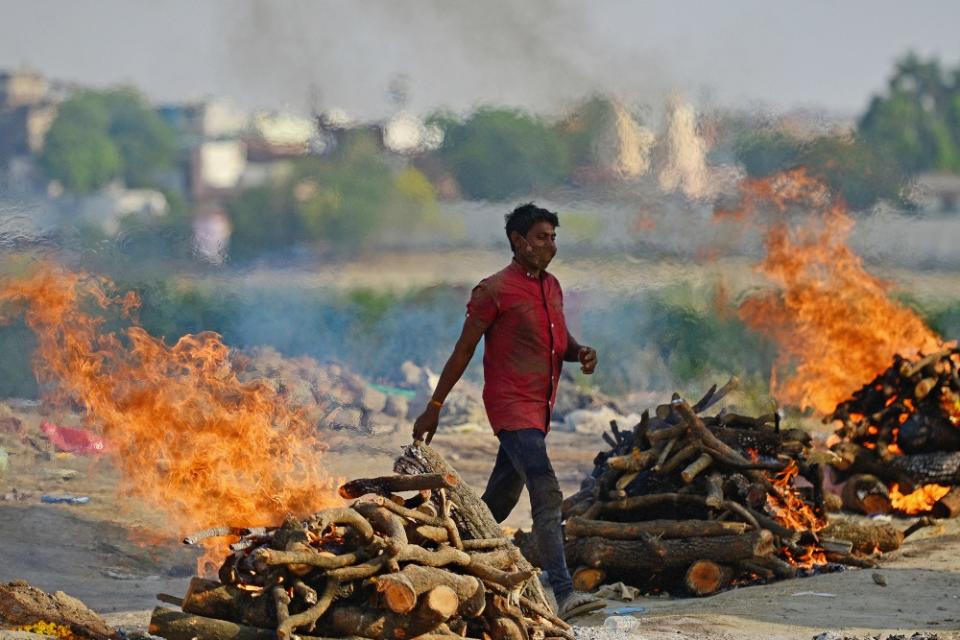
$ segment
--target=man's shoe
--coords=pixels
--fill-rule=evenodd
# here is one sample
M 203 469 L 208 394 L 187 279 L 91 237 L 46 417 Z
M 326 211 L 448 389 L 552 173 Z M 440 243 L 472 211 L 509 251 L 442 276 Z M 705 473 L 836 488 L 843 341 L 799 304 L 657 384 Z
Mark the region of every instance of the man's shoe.
M 605 601 L 593 595 L 582 592 L 574 591 L 568 596 L 559 605 L 557 613 L 562 620 L 567 621 L 577 616 L 585 614 L 605 607 Z

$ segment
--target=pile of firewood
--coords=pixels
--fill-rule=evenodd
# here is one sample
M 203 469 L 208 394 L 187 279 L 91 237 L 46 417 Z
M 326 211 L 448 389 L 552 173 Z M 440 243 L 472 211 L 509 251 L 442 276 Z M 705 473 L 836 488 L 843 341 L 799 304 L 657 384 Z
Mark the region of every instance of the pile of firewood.
M 715 386 L 693 407 L 675 394 L 671 403 L 658 406 L 653 416 L 648 410 L 633 430 L 623 431 L 612 422 L 612 434 L 603 434 L 611 449 L 598 454 L 593 472 L 579 492 L 564 501 L 566 552 L 576 588 L 588 591 L 604 581 L 620 580 L 650 592 L 662 591 L 706 595 L 738 583 L 796 576 L 799 568 L 823 565 L 829 561 L 862 564 L 852 553 L 857 545 L 850 540 L 826 539 L 819 533 L 826 524 L 822 467 L 807 456 L 811 439 L 803 430 L 782 428 L 778 413 L 754 417 L 723 411 L 712 417 L 699 416 L 736 386 L 736 378 L 719 390 Z M 536 559 L 531 536 L 517 538 L 522 550 Z M 793 481 L 799 474 L 809 481 L 803 491 Z
M 831 448 L 840 458 L 832 465 L 839 473 L 839 479 L 847 481 L 844 493 L 844 506 L 851 510 L 871 514 L 899 510 L 891 500 L 889 489 L 896 488 L 899 495 L 908 494 L 927 485 L 939 485 L 938 500 L 928 508 L 935 517 L 954 517 L 960 514 L 960 374 L 960 349 L 951 348 L 911 360 L 896 356 L 892 365 L 838 406 L 826 420 L 839 422 Z
M 537 575 L 508 539 L 498 535 L 479 539 L 458 527 L 453 515 L 464 518 L 463 489 L 455 473 L 430 473 L 354 480 L 340 487 L 341 497 L 355 500 L 349 507 L 325 509 L 304 520 L 291 518 L 276 528 L 208 530 L 184 540 L 192 544 L 213 536 L 231 535 L 237 538 L 219 572 L 219 581 L 194 578 L 184 599 L 175 599 L 183 612 L 157 607 L 151 620 L 150 633 L 172 640 L 188 640 L 195 637 L 229 637 L 239 640 L 300 637 L 435 638 L 487 637 L 516 639 L 573 638 L 567 624 L 557 618 L 541 594 Z M 398 492 L 417 491 L 412 498 L 403 499 Z

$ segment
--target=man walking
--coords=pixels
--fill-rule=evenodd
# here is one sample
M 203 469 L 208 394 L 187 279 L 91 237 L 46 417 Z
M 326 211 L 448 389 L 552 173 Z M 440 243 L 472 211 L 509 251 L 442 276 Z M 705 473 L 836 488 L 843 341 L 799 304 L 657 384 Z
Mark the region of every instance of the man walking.
M 563 362 L 579 362 L 584 373 L 592 374 L 597 364 L 596 350 L 578 343 L 567 331 L 559 281 L 545 270 L 557 252 L 555 228 L 559 226 L 557 214 L 529 203 L 516 208 L 506 216 L 506 232 L 514 258 L 506 268 L 480 282 L 472 291 L 462 332 L 443 370 L 428 406 L 414 423 L 413 439 L 432 441 L 445 398 L 463 374 L 481 337 L 485 337 L 483 398 L 488 418 L 501 445 L 483 499 L 498 522 L 504 521 L 518 502 L 524 484 L 529 491 L 533 524 L 541 561 L 558 603 L 558 614 L 564 619 L 603 607 L 603 602 L 593 596 L 574 591 L 564 555 L 561 516 L 562 492 L 544 446 Z

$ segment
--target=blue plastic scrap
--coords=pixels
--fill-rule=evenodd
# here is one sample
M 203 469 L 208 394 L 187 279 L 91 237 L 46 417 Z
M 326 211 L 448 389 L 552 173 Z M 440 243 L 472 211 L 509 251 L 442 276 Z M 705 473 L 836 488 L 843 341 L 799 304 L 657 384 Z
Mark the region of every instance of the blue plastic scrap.
M 49 504 L 58 504 L 83 505 L 90 502 L 90 496 L 52 495 L 48 494 L 41 497 L 41 502 Z

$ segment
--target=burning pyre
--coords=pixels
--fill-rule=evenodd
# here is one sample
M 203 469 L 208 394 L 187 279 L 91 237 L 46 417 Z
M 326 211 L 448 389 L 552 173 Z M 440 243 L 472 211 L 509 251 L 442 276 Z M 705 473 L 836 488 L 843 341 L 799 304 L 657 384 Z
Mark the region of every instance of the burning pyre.
M 843 502 L 848 509 L 869 513 L 896 511 L 910 515 L 935 510 L 938 516 L 954 516 L 960 513 L 960 494 L 950 486 L 960 484 L 960 431 L 957 426 L 960 415 L 957 353 L 923 322 L 917 313 L 889 296 L 887 284 L 867 272 L 861 259 L 846 242 L 854 223 L 843 200 L 801 169 L 742 183 L 740 203 L 720 215 L 760 226 L 768 253 L 758 267 L 773 287 L 745 299 L 738 312 L 746 324 L 775 342 L 779 352 L 771 378 L 771 391 L 781 404 L 809 409 L 838 421 L 839 428 L 830 443 L 842 459 L 835 466 L 844 481 Z
M 181 604 L 184 613 L 157 607 L 151 621 L 150 633 L 174 640 L 196 637 L 276 637 L 283 640 L 294 636 L 389 638 L 481 637 L 573 639 L 569 626 L 554 615 L 539 591 L 536 576 L 507 538 L 469 538 L 467 530 L 458 526 L 451 514 L 455 508 L 460 519 L 470 510 L 465 501 L 448 496 L 465 490 L 455 473 L 435 473 L 354 480 L 340 487 L 340 496 L 350 499 L 373 492 L 373 498 L 355 501 L 350 507 L 325 509 L 305 519 L 288 518 L 280 527 L 241 530 L 227 528 L 210 530 L 186 540 L 193 543 L 212 535 L 233 535 L 236 539 L 219 572 L 219 582 L 195 578 Z M 418 490 L 417 494 L 405 500 L 396 492 Z
M 912 360 L 896 356 L 893 364 L 839 405 L 827 419 L 839 424 L 830 444 L 841 460 L 833 465 L 847 480 L 848 489 L 844 492 L 844 504 L 851 509 L 867 513 L 887 513 L 893 511 L 913 515 L 930 512 L 937 517 L 954 517 L 960 514 L 960 421 L 960 349 L 949 348 Z
M 821 466 L 808 456 L 811 437 L 800 429 L 782 429 L 778 413 L 753 418 L 724 411 L 706 418 L 699 415 L 725 396 L 737 384 L 735 379 L 719 390 L 714 387 L 693 407 L 675 395 L 673 402 L 658 406 L 653 416 L 648 410 L 634 430 L 624 432 L 613 422 L 613 435 L 603 434 L 612 448 L 597 455 L 594 470 L 581 491 L 564 501 L 568 564 L 574 568 L 575 587 L 589 591 L 605 580 L 621 580 L 646 590 L 705 595 L 748 580 L 795 577 L 799 570 L 825 566 L 829 560 L 862 564 L 850 554 L 852 544 L 822 539 L 821 532 L 826 525 Z M 802 475 L 807 481 L 803 490 L 797 480 Z

